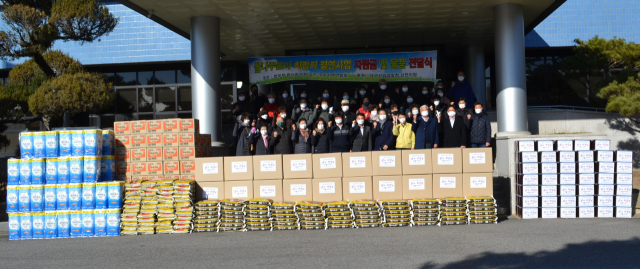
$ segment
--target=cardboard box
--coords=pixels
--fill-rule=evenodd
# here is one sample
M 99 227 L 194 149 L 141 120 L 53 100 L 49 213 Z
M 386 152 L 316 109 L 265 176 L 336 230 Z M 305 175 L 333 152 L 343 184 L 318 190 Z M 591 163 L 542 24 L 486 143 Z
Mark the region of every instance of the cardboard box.
M 131 134 L 145 134 L 147 133 L 146 126 L 146 121 L 144 120 L 140 120 L 138 121 L 131 121 L 130 124 Z
M 225 198 L 224 182 L 204 182 L 196 180 L 196 196 L 197 200 L 221 200 Z
M 159 181 L 164 180 L 164 176 L 162 175 L 149 175 L 148 177 L 147 175 L 147 180 L 152 181 Z
M 197 177 L 193 174 L 191 175 L 180 175 L 179 179 L 182 180 L 195 180 L 196 178 Z
M 195 170 L 196 164 L 195 166 L 195 161 L 180 161 L 180 174 L 183 175 L 191 175 L 191 174 L 195 175 Z
M 126 135 L 131 134 L 130 123 L 129 121 L 117 121 L 119 122 L 114 122 L 114 131 L 116 135 Z
M 178 128 L 179 130 L 178 131 L 182 133 L 195 133 L 199 131 L 199 121 L 196 119 L 180 119 L 178 123 L 179 124 Z
M 463 159 L 463 173 L 493 173 L 493 163 L 492 148 L 466 148 L 462 149 Z M 555 152 L 549 152 L 555 156 Z
M 197 135 L 193 133 L 180 133 L 179 135 L 178 133 L 178 138 L 179 146 L 182 147 L 194 147 L 197 145 L 196 142 L 196 137 Z
M 343 175 L 344 178 L 353 177 L 368 177 L 372 176 L 371 159 L 371 152 L 357 152 L 353 153 L 342 153 Z
M 129 135 L 115 135 L 116 150 L 117 149 L 130 149 L 131 147 L 131 136 Z
M 163 161 L 178 161 L 179 159 L 179 148 L 177 147 L 164 147 L 163 150 Z
M 403 199 L 403 183 L 402 176 L 373 176 L 373 199 L 385 200 L 390 199 Z
M 179 150 L 179 159 L 180 161 L 195 160 L 197 155 L 197 149 L 194 147 L 180 147 Z
M 146 155 L 147 159 L 147 161 L 163 161 L 163 152 L 162 148 L 147 148 L 146 151 L 147 151 Z
M 163 147 L 163 134 L 159 133 L 155 134 L 146 134 L 147 143 L 147 147 Z
M 130 152 L 130 161 L 133 162 L 146 162 L 147 160 L 147 150 L 144 148 L 137 148 L 135 149 L 131 149 Z
M 373 176 L 385 176 L 402 175 L 403 171 L 402 164 L 402 151 L 371 151 L 372 173 Z M 374 194 L 375 197 L 375 191 Z
M 253 167 L 253 160 L 251 156 L 244 157 L 224 157 L 224 181 L 234 181 L 253 180 L 253 174 L 254 176 Z
M 342 185 L 343 193 L 343 199 L 351 201 L 355 200 L 364 199 L 372 199 L 372 177 L 369 176 L 365 177 L 345 177 L 342 179 L 343 187 Z
M 157 161 L 153 162 L 147 162 L 147 165 L 148 175 L 152 176 L 163 175 L 163 162 L 161 161 Z
M 463 173 L 463 194 L 465 197 L 474 196 L 493 196 L 493 173 Z
M 163 163 L 163 167 L 164 175 L 179 175 L 180 173 L 180 165 L 179 161 L 164 161 Z
M 124 148 L 120 148 L 115 150 L 115 158 L 118 162 L 118 160 L 127 161 L 131 158 L 130 153 L 131 150 Z
M 132 164 L 132 175 L 135 176 L 148 175 L 148 166 L 147 162 L 138 162 Z
M 168 134 L 163 134 L 163 147 L 178 147 L 179 145 L 179 135 L 176 133 L 170 133 Z
M 342 178 L 343 174 L 342 167 L 343 169 L 342 160 L 342 153 L 328 153 L 324 154 L 312 154 L 313 170 L 313 178 Z
M 313 177 L 312 154 L 289 154 L 285 155 L 282 155 L 282 162 L 284 179 L 290 179 L 311 178 Z
M 132 181 L 131 176 L 124 174 L 117 174 L 116 176 L 116 180 L 119 181 L 123 181 L 128 183 Z
M 249 199 L 253 199 L 253 180 L 246 180 L 244 181 L 225 181 L 224 183 L 225 193 L 224 191 L 225 198 L 231 198 L 245 200 Z
M 402 165 L 403 175 L 418 175 L 431 174 L 433 170 L 432 167 L 432 149 L 422 149 L 420 150 L 402 150 Z
M 146 134 L 137 134 L 133 135 L 132 133 L 131 138 L 131 147 L 134 148 L 145 148 L 147 147 L 146 138 Z
M 254 192 L 253 197 L 256 198 L 260 198 L 271 199 L 274 201 L 283 201 L 283 182 L 282 178 L 277 180 L 265 180 L 253 181 L 253 188 Z
M 339 201 L 343 200 L 342 178 L 338 177 L 339 178 L 316 178 L 312 179 L 312 188 L 313 194 L 312 199 L 313 201 L 324 202 Z
M 178 133 L 179 121 L 181 119 L 164 119 L 163 122 L 163 132 L 166 133 Z
M 125 162 L 117 162 L 116 165 L 116 175 L 125 174 L 130 177 L 131 176 L 133 175 L 132 166 L 133 168 L 133 163 Z
M 152 133 L 157 134 L 159 134 L 163 132 L 163 120 L 147 120 L 146 123 L 146 129 L 148 134 Z
M 463 197 L 463 189 L 462 174 L 433 174 L 433 198 L 458 197 Z
M 311 179 L 286 179 L 282 181 L 283 183 L 283 200 L 292 202 L 303 201 L 307 201 L 312 200 L 313 194 L 312 182 Z M 311 169 L 310 163 L 308 168 Z
M 253 158 L 253 166 L 254 180 L 266 180 L 283 179 L 282 164 L 282 155 L 254 155 Z
M 210 182 L 224 181 L 224 172 L 223 157 L 214 157 L 212 158 L 196 158 L 195 161 L 196 168 L 195 169 L 195 173 L 197 181 Z
M 458 173 L 462 173 L 462 152 L 461 148 L 436 148 L 432 150 L 432 166 L 433 174 Z M 435 183 L 435 177 L 434 180 Z
M 432 174 L 424 174 L 422 175 L 403 175 L 402 178 L 403 183 L 402 184 L 403 191 L 402 192 L 402 199 L 433 198 L 433 178 Z
M 164 180 L 177 180 L 181 179 L 181 176 L 178 174 L 174 175 L 164 175 Z

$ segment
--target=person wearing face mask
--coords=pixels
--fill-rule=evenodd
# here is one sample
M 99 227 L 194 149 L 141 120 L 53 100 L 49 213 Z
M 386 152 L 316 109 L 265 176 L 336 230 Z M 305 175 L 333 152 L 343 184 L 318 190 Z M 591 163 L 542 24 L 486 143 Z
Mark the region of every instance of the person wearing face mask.
M 415 115 L 419 115 L 420 111 L 419 105 L 415 104 L 413 105 L 412 105 L 406 109 L 406 114 L 408 119 L 412 119 Z
M 306 90 L 304 90 L 300 92 L 299 99 L 304 99 L 306 100 L 308 105 L 310 108 L 314 106 L 315 103 L 314 103 L 312 98 L 309 95 Z
M 440 89 L 437 89 L 435 94 L 434 97 L 437 96 L 439 97 L 442 104 L 446 106 L 452 105 L 450 99 L 445 95 L 444 90 Z
M 423 104 L 427 104 L 431 103 L 431 99 L 433 95 L 429 90 L 428 86 L 423 86 L 420 92 L 417 92 L 414 97 L 416 98 L 415 102 L 422 105 Z
M 238 99 L 236 103 L 232 104 L 232 112 L 238 124 L 241 123 L 242 118 L 242 114 L 246 112 L 251 113 L 252 111 L 252 105 L 250 101 L 248 100 L 247 95 L 245 91 L 239 91 L 238 94 Z
M 299 122 L 301 119 L 305 119 L 307 123 L 309 125 L 313 124 L 314 116 L 312 109 L 308 107 L 308 102 L 307 104 L 306 99 L 300 99 L 300 102 L 298 106 L 297 104 L 293 110 L 292 120 L 295 122 Z
M 291 138 L 292 134 L 292 129 L 291 129 L 285 125 L 285 120 L 281 117 L 276 118 L 276 125 L 273 129 L 272 135 L 273 153 L 276 154 L 292 154 L 292 142 Z
M 451 97 L 451 100 L 459 100 L 460 98 L 464 98 L 470 103 L 475 103 L 475 96 L 472 87 L 465 79 L 464 72 L 460 71 L 458 74 L 457 81 L 452 82 L 452 85 L 449 91 L 449 97 Z
M 307 126 L 307 121 L 303 118 L 298 121 L 298 129 L 294 123 L 291 127 L 292 131 L 291 139 L 293 143 L 293 148 L 294 154 L 301 154 L 312 153 L 311 138 L 312 133 Z
M 400 114 L 397 123 L 393 126 L 392 134 L 396 137 L 396 141 L 395 148 L 398 150 L 406 150 L 413 149 L 415 145 L 415 134 L 412 129 L 412 123 L 408 123 L 406 120 L 407 118 L 405 114 Z
M 349 152 L 351 146 L 349 132 L 349 126 L 345 125 L 345 120 L 343 112 L 337 111 L 333 121 L 328 122 L 327 137 L 329 139 L 332 153 Z M 331 123 L 335 122 L 335 124 Z
M 259 114 L 261 108 L 266 105 L 268 101 L 266 96 L 259 91 L 257 85 L 253 84 L 255 85 L 251 85 L 251 92 L 252 112 L 252 116 L 255 117 Z
M 390 106 L 394 104 L 397 104 L 393 100 L 390 95 L 386 94 L 382 97 L 380 104 L 379 102 L 379 108 L 382 109 L 390 109 Z
M 292 113 L 292 111 L 295 105 L 295 101 L 293 100 L 292 96 L 289 95 L 288 90 L 284 90 L 281 95 L 278 99 L 277 104 L 278 102 L 278 106 L 283 106 L 287 109 L 287 113 Z
M 464 97 L 463 97 L 459 99 L 458 104 L 458 109 L 456 109 L 456 115 L 462 117 L 468 130 L 470 129 L 470 122 L 469 124 L 472 114 L 472 110 L 466 107 L 466 101 Z
M 371 106 L 372 106 L 369 101 L 369 98 L 365 97 L 363 100 L 362 106 L 359 108 L 357 112 L 364 115 L 365 116 L 365 120 L 368 121 L 371 115 Z
M 373 122 L 373 129 L 372 133 L 373 145 L 374 145 L 373 149 L 374 151 L 385 150 L 393 150 L 393 142 L 394 138 L 393 129 L 394 128 L 392 120 L 387 119 L 386 110 L 381 110 L 379 116 L 381 121 L 377 122 Z
M 402 113 L 399 113 L 399 109 L 397 105 L 393 104 L 394 105 L 391 105 L 389 110 L 391 114 L 391 118 L 395 126 L 395 124 L 397 124 L 398 119 L 398 115 Z
M 253 149 L 253 135 L 258 132 L 255 127 L 256 123 L 251 121 L 251 116 L 250 112 L 244 112 L 241 116 L 242 123 L 235 129 L 233 130 L 232 135 L 237 138 L 236 152 L 236 156 L 250 156 Z
M 467 133 L 466 126 L 462 117 L 457 116 L 454 106 L 449 106 L 446 115 L 441 115 L 440 123 L 440 127 L 443 131 L 443 137 L 442 146 L 446 148 L 466 148 L 466 135 Z
M 268 112 L 264 109 L 259 112 L 259 116 L 256 125 L 257 130 L 262 128 L 262 126 L 266 126 L 269 133 L 271 133 L 272 129 L 272 125 L 273 119 L 269 116 L 269 112 Z
M 321 118 L 322 119 L 326 122 L 328 122 L 332 116 L 333 112 L 333 108 L 329 106 L 329 102 L 327 99 L 323 99 L 320 105 L 316 105 L 316 107 L 313 111 L 314 118 L 314 122 Z
M 405 84 L 401 86 L 396 86 L 395 97 L 394 101 L 395 101 L 396 104 L 403 104 L 407 101 L 408 95 L 412 95 L 413 97 L 412 93 L 409 92 L 409 88 L 407 84 Z
M 412 129 L 415 134 L 415 149 L 426 149 L 437 148 L 438 146 L 440 135 L 438 131 L 438 123 L 436 118 L 429 117 L 429 110 L 426 104 L 420 107 L 420 111 L 419 115 L 414 115 L 412 119 L 413 119 L 413 124 Z
M 356 114 L 352 112 L 351 113 L 349 102 L 348 100 L 342 100 L 341 105 L 341 109 L 343 113 L 343 116 L 345 120 L 344 124 L 350 127 L 351 127 L 351 123 L 356 119 Z
M 475 102 L 474 113 L 471 118 L 471 122 L 470 141 L 472 148 L 478 148 L 489 147 L 491 142 L 491 129 L 490 120 L 484 112 L 483 105 L 481 102 Z
M 255 155 L 268 155 L 273 154 L 273 143 L 271 134 L 268 129 L 264 124 L 260 129 L 259 133 L 254 134 L 253 139 L 253 143 L 255 146 L 256 152 L 255 150 Z
M 406 99 L 403 104 L 400 110 L 402 113 L 405 113 L 409 111 L 412 111 L 412 107 L 417 105 L 414 101 L 412 94 L 408 94 L 406 97 Z
M 312 153 L 330 153 L 330 142 L 328 138 L 328 132 L 326 128 L 328 128 L 327 121 L 321 118 L 319 118 L 315 125 L 316 125 L 312 132 L 311 140 L 312 148 Z
M 358 114 L 356 119 L 352 123 L 352 127 L 350 132 L 351 142 L 351 152 L 356 152 L 371 151 L 372 147 L 371 131 L 370 127 L 365 125 L 365 120 L 363 114 Z
M 357 88 L 354 95 L 356 96 L 356 98 L 360 104 L 362 102 L 364 98 L 369 98 L 371 101 L 371 97 L 368 93 L 365 87 L 362 86 Z
M 369 123 L 378 122 L 380 121 L 379 114 L 380 116 L 380 111 L 384 111 L 378 109 L 377 105 L 372 104 L 371 106 L 371 110 L 370 112 L 371 114 L 368 120 Z M 392 121 L 390 118 L 389 121 Z
M 267 101 L 268 102 L 264 105 L 263 110 L 266 110 L 269 114 L 270 119 L 275 117 L 275 113 L 277 110 L 279 106 L 278 105 L 276 102 L 276 97 L 274 93 L 270 93 L 268 96 Z
M 385 103 L 385 99 L 388 98 L 392 101 L 395 100 L 395 92 L 392 90 L 387 89 L 387 84 L 386 80 L 382 79 L 381 79 L 379 83 L 378 89 L 376 89 L 374 94 L 375 98 L 371 101 L 376 101 L 373 103 Z M 386 103 L 389 104 L 391 103 Z

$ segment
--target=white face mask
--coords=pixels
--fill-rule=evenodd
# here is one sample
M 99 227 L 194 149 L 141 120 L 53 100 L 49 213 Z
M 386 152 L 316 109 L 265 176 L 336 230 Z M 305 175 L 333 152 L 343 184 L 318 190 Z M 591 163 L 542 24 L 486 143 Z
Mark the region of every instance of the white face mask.
M 250 124 L 250 120 L 244 120 L 243 124 L 246 126 L 248 126 Z
M 408 87 L 403 87 L 402 90 L 403 92 L 407 92 L 408 91 Z
M 413 101 L 413 98 L 407 98 L 407 102 L 410 103 L 414 102 Z
M 359 91 L 360 95 L 364 96 L 366 93 L 366 91 L 360 91 L 360 93 Z
M 438 93 L 438 96 L 443 97 L 444 94 L 442 93 Z
M 342 108 L 343 112 L 347 112 L 349 110 L 349 106 L 342 106 Z
M 375 116 L 376 114 L 377 116 L 377 111 L 371 111 L 371 115 Z
M 453 112 L 451 111 L 447 113 L 449 117 L 453 117 L 456 116 L 456 112 Z
M 400 118 L 398 119 L 400 123 L 405 123 L 406 121 L 406 119 L 404 118 Z
M 302 103 L 301 102 L 300 107 L 304 109 L 305 107 L 306 109 L 307 105 L 306 103 Z
M 321 107 L 324 111 L 325 110 L 328 108 L 328 105 L 326 104 L 322 104 Z
M 417 110 L 412 110 L 412 114 L 415 115 L 416 115 L 420 112 Z
M 442 89 L 444 87 L 442 85 L 438 85 L 437 87 L 438 89 Z
M 386 114 L 381 114 L 379 117 L 379 119 L 383 121 L 386 120 Z
M 323 130 L 324 129 L 324 125 L 317 125 L 317 127 L 319 130 Z
M 475 113 L 478 114 L 482 113 L 483 109 L 475 109 Z
M 285 119 L 287 115 L 285 114 L 281 114 L 281 116 L 280 114 L 281 118 Z
M 287 98 L 288 96 L 289 95 L 285 93 L 283 94 L 282 95 L 283 98 Z
M 461 83 L 463 81 L 465 77 L 463 76 L 458 76 L 458 79 Z
M 335 118 L 335 122 L 338 124 L 341 124 L 342 123 L 342 119 L 338 119 L 340 118 L 336 119 Z
M 260 132 L 263 136 L 266 135 L 267 135 L 267 130 L 261 130 Z
M 273 98 L 269 98 L 268 101 L 271 105 L 272 104 L 275 102 L 275 99 Z
M 363 125 L 364 124 L 364 120 L 357 120 L 357 122 L 359 125 Z
M 348 95 L 344 95 L 343 98 L 344 100 L 348 100 L 349 98 L 349 96 Z
M 389 104 L 390 103 L 390 99 L 384 99 L 384 103 Z
M 380 85 L 380 89 L 383 90 L 384 90 L 388 87 L 385 85 Z
M 466 104 L 459 104 L 459 108 L 464 109 L 466 106 Z
M 239 97 L 238 98 L 239 101 L 244 101 L 245 99 L 245 97 L 243 96 L 241 96 Z
M 265 114 L 261 116 L 262 119 L 267 120 L 268 119 L 268 115 L 266 114 Z
M 424 95 L 428 94 L 428 90 L 423 90 L 422 93 Z
M 301 96 L 300 94 L 301 98 L 306 98 L 307 96 L 307 94 L 301 94 Z
M 306 129 L 306 126 L 308 125 L 304 124 L 300 124 L 299 127 L 300 125 L 300 129 Z
M 324 99 L 329 98 L 329 94 L 323 94 L 323 98 L 326 98 Z
M 437 106 L 440 104 L 440 101 L 434 101 L 434 105 Z
M 423 117 L 427 117 L 428 115 L 428 111 L 422 111 L 421 114 Z

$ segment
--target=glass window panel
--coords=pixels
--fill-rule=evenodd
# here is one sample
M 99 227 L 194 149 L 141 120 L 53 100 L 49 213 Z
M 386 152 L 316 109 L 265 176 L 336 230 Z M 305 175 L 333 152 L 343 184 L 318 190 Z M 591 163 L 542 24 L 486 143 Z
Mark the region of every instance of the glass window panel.
M 153 112 L 153 88 L 149 87 L 150 88 L 139 88 L 138 105 L 138 111 L 141 112 Z
M 140 85 L 150 85 L 154 84 L 153 73 L 153 71 L 146 71 L 144 72 L 138 72 L 138 79 L 140 83 Z
M 167 70 L 165 71 L 155 71 L 155 84 L 175 84 L 176 82 L 176 71 L 174 70 Z
M 178 110 L 181 111 L 187 111 L 192 110 L 192 108 L 191 87 L 179 87 L 178 92 Z
M 185 69 L 181 69 L 177 70 L 177 83 L 191 83 L 191 69 L 189 68 L 183 68 Z
M 115 84 L 119 86 L 126 85 L 137 85 L 139 84 L 136 77 L 136 72 L 127 72 L 123 73 L 116 73 L 115 78 Z
M 139 114 L 138 116 L 138 120 L 150 120 L 154 119 L 154 114 Z
M 163 113 L 161 114 L 155 114 L 155 119 L 167 119 L 176 118 L 176 117 L 175 113 Z
M 231 106 L 233 102 L 233 85 L 221 85 L 221 97 L 222 95 L 221 102 L 221 108 L 224 109 L 231 109 Z
M 116 89 L 116 107 L 117 113 L 136 113 L 136 89 Z
M 175 98 L 176 91 L 176 87 L 155 87 L 156 92 L 155 97 L 156 98 L 155 103 L 155 112 L 161 112 L 176 111 L 176 96 Z

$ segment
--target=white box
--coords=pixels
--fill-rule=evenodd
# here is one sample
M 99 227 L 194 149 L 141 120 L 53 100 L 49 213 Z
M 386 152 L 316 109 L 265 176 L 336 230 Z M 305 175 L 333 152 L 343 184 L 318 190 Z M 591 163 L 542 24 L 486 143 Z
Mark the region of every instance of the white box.
M 586 206 L 584 207 L 579 207 L 579 218 L 594 218 L 595 216 L 595 210 L 593 206 Z
M 535 147 L 534 146 L 534 141 L 532 140 L 528 141 L 520 140 L 519 142 L 518 140 L 519 150 L 517 151 L 534 151 Z
M 574 150 L 576 151 L 585 150 L 590 150 L 590 140 L 575 140 L 574 146 Z
M 591 184 L 580 184 L 578 188 L 578 195 L 595 195 L 595 185 Z
M 552 163 L 542 163 L 541 166 L 541 173 L 558 173 L 558 163 L 554 163 L 556 162 Z
M 632 184 L 633 180 L 633 175 L 631 174 L 616 174 L 616 179 L 615 184 Z
M 541 187 L 541 196 L 558 196 L 558 194 L 557 185 L 552 185 L 546 186 L 548 185 L 544 185 L 542 186 Z
M 544 219 L 558 218 L 558 207 L 554 207 L 544 208 L 544 206 L 541 210 L 541 217 Z
M 538 217 L 539 208 L 535 207 L 537 208 L 522 208 L 522 218 L 525 219 L 537 219 Z
M 616 196 L 616 203 L 615 205 L 619 207 L 631 207 L 632 205 L 632 196 Z
M 561 199 L 560 203 L 560 207 L 575 207 L 577 204 L 577 197 L 575 196 L 561 196 L 560 199 Z
M 598 173 L 598 180 L 597 184 L 614 184 L 615 182 L 614 178 L 615 178 L 614 174 L 602 173 Z
M 560 174 L 560 184 L 576 184 L 576 174 L 575 174 L 571 173 L 573 174 Z
M 594 173 L 595 169 L 594 168 L 594 162 L 579 162 L 578 165 L 578 173 Z
M 598 162 L 598 172 L 601 173 L 614 173 L 615 171 L 615 166 L 613 162 Z
M 540 158 L 540 162 L 553 162 L 553 163 L 557 162 L 557 155 L 555 151 L 545 151 L 547 152 L 542 152 Z
M 539 196 L 539 188 L 536 184 L 536 186 L 523 186 L 523 194 L 522 192 L 523 197 Z
M 550 197 L 540 197 L 541 201 L 541 204 L 543 208 L 548 207 L 558 207 L 558 197 L 556 196 L 552 196 Z
M 632 185 L 628 185 L 624 184 L 624 185 L 619 184 L 617 185 L 616 186 L 616 191 L 615 195 L 624 196 L 631 196 L 633 190 Z
M 533 197 L 522 197 L 523 201 L 523 203 L 522 207 L 536 207 L 537 209 L 538 205 L 539 197 L 537 196 Z
M 590 173 L 592 174 L 579 174 L 579 184 L 595 184 L 595 174 L 594 174 Z
M 521 185 L 539 185 L 538 179 L 538 175 L 537 174 L 533 174 L 531 175 L 522 175 L 523 179 L 523 184 Z
M 537 152 L 533 151 L 529 152 L 521 152 L 521 162 L 526 163 L 538 163 L 538 156 Z
M 560 208 L 560 218 L 576 218 L 576 207 L 567 207 L 565 208 Z
M 560 173 L 576 173 L 576 163 L 574 162 L 567 162 L 563 163 L 560 163 Z
M 622 150 L 617 150 L 616 153 L 616 161 L 621 162 L 632 162 L 633 160 L 632 156 L 634 152 L 630 151 Z
M 558 185 L 558 174 L 542 174 L 542 184 L 540 185 Z
M 614 208 L 612 207 L 599 207 L 601 206 L 597 207 L 598 213 L 597 217 L 600 218 L 613 218 Z
M 574 184 L 569 184 L 567 185 L 560 185 L 560 196 L 575 196 L 576 194 L 576 185 Z
M 595 150 L 609 150 L 610 148 L 610 140 L 595 140 Z
M 576 160 L 575 151 L 561 151 L 559 161 L 562 162 L 575 162 Z
M 587 206 L 593 207 L 594 205 L 594 196 L 578 196 L 578 206 L 581 207 L 589 207 Z
M 578 151 L 578 162 L 593 162 L 594 160 L 594 155 L 593 151 L 587 150 L 589 151 Z
M 609 162 L 613 162 L 613 158 L 614 154 L 613 151 L 606 150 L 604 151 L 600 150 L 602 151 L 598 151 L 597 157 L 597 161 Z
M 632 211 L 631 207 L 616 207 L 616 218 L 631 218 L 632 216 Z
M 610 196 L 614 195 L 615 191 L 614 185 L 603 184 L 599 184 L 601 185 L 598 185 L 598 195 L 601 196 Z
M 598 197 L 597 195 L 598 202 L 597 206 L 600 207 L 610 207 L 614 206 L 614 201 L 613 196 L 605 196 L 599 195 Z
M 537 152 L 553 151 L 553 141 L 547 140 L 538 140 L 537 142 L 538 144 Z
M 523 174 L 538 174 L 539 172 L 539 167 L 538 163 L 522 163 L 522 166 Z
M 625 173 L 625 174 L 629 173 L 633 173 L 633 166 L 631 162 L 616 162 L 616 173 Z

